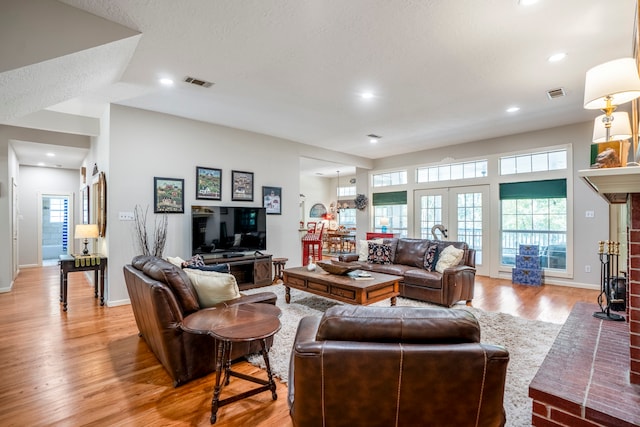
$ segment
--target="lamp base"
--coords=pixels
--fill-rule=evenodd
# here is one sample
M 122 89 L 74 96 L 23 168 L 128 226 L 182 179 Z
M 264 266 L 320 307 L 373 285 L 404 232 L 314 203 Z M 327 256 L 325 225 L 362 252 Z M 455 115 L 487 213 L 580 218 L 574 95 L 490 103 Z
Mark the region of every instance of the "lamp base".
M 88 242 L 89 241 L 85 239 L 84 244 L 84 248 L 82 252 L 83 255 L 88 255 L 89 253 L 88 246 L 87 248 Z
M 387 226 L 382 226 L 381 228 L 381 232 L 384 233 L 388 232 L 387 231 Z

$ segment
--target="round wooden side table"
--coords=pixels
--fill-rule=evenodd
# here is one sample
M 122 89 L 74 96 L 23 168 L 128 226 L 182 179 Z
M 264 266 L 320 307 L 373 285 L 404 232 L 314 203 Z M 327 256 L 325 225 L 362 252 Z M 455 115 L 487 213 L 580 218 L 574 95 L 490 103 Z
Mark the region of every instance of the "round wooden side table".
M 273 400 L 277 400 L 276 387 L 272 374 L 266 346 L 266 339 L 274 335 L 281 327 L 279 319 L 281 311 L 276 305 L 261 303 L 250 303 L 218 308 L 209 308 L 198 311 L 185 318 L 182 327 L 185 331 L 198 334 L 207 334 L 218 340 L 218 345 L 216 361 L 216 378 L 212 402 L 210 422 L 214 424 L 217 419 L 217 409 L 225 405 L 265 391 L 271 391 Z M 267 380 L 232 371 L 230 357 L 231 346 L 233 342 L 245 342 L 259 340 L 261 347 L 261 353 L 265 362 L 267 373 Z M 224 399 L 219 398 L 224 385 L 228 385 L 231 376 L 237 377 L 260 385 L 260 386 Z
M 274 278 L 272 284 L 282 283 L 283 281 L 283 274 L 282 272 L 288 259 L 289 258 L 274 258 L 273 257 L 272 262 L 274 266 Z

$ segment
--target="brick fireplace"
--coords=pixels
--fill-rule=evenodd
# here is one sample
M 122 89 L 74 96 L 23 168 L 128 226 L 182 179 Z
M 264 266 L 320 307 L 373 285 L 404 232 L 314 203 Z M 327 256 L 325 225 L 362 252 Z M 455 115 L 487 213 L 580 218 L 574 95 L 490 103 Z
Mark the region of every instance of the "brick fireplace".
M 587 427 L 606 426 L 640 426 L 640 193 L 632 193 L 640 190 L 640 167 L 580 171 L 580 175 L 599 193 L 611 203 L 627 202 L 627 244 L 627 306 L 625 322 L 602 320 L 593 317 L 593 312 L 601 310 L 597 304 L 576 304 L 530 386 L 529 395 L 533 400 L 532 424 L 536 426 L 583 426 Z

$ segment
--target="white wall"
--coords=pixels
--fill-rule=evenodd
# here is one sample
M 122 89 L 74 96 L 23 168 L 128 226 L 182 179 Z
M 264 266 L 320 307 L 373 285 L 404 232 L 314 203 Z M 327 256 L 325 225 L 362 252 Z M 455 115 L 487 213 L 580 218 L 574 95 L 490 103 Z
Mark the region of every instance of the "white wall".
M 191 227 L 190 206 L 198 205 L 262 206 L 261 186 L 282 187 L 282 215 L 269 215 L 267 219 L 268 239 L 266 252 L 278 257 L 286 257 L 292 261 L 288 266 L 295 265 L 300 256 L 300 242 L 298 237 L 300 180 L 299 167 L 299 145 L 290 141 L 249 132 L 142 110 L 113 105 L 110 114 L 110 141 L 108 154 L 107 193 L 107 238 L 109 243 L 108 304 L 112 305 L 129 302 L 122 270 L 136 253 L 132 235 L 132 221 L 118 221 L 118 212 L 132 212 L 136 205 L 150 209 L 149 220 L 153 219 L 153 177 L 183 178 L 185 186 L 185 214 L 169 214 L 168 240 L 164 256 L 189 256 L 191 248 Z M 222 169 L 222 202 L 195 200 L 195 166 L 202 166 Z M 254 202 L 231 202 L 231 170 L 254 172 Z M 104 164 L 100 159 L 98 165 Z
M 20 208 L 19 231 L 19 266 L 35 266 L 40 264 L 38 257 L 38 248 L 40 244 L 38 231 L 42 225 L 38 222 L 39 198 L 41 194 L 73 194 L 72 198 L 74 210 L 74 219 L 76 223 L 80 221 L 79 210 L 80 204 L 78 199 L 79 189 L 79 170 L 61 169 L 27 166 L 19 166 L 19 204 Z M 82 246 L 73 238 L 73 223 L 69 232 L 70 252 L 77 252 Z

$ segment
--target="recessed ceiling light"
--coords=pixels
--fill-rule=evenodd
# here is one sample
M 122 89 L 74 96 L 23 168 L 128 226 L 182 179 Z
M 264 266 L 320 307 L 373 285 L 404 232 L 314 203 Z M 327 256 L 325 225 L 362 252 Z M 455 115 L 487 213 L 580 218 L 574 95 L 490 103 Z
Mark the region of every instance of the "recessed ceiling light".
M 45 163 L 43 162 L 39 162 L 38 161 L 37 166 L 45 166 Z
M 557 62 L 562 60 L 566 58 L 567 54 L 563 52 L 559 52 L 561 53 L 558 53 L 551 55 L 548 59 L 549 62 Z
M 375 95 L 371 92 L 363 92 L 361 95 L 362 98 L 365 99 L 372 99 L 374 96 Z
M 45 156 L 50 157 L 55 157 L 55 154 L 51 152 L 49 152 L 45 154 L 47 155 Z
M 505 111 L 509 113 L 514 113 L 520 110 L 520 107 L 514 106 L 512 107 L 510 107 Z
M 372 143 L 377 143 L 381 138 L 381 136 L 374 134 L 370 134 L 366 136 L 369 138 L 369 142 Z
M 159 80 L 162 85 L 167 86 L 171 86 L 175 83 L 174 82 L 172 79 L 168 78 L 162 78 Z
M 519 4 L 525 6 L 531 5 L 536 3 L 539 1 L 537 0 L 519 0 Z

